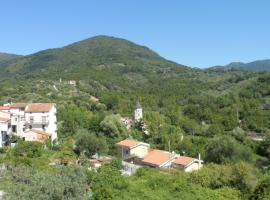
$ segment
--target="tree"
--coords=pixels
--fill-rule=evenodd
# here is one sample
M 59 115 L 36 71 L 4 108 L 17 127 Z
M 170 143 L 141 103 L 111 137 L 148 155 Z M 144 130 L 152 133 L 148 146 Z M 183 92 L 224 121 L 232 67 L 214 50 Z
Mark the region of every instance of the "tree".
M 119 170 L 109 165 L 103 165 L 100 169 L 99 167 L 98 173 L 93 176 L 90 181 L 92 186 L 92 189 L 94 193 L 94 197 L 96 200 L 109 199 L 121 199 L 120 197 L 122 192 L 123 192 L 127 189 L 128 185 L 128 183 L 126 179 L 121 174 Z
M 22 170 L 18 171 L 16 167 L 11 171 L 11 175 L 7 174 L 7 176 L 11 176 L 8 178 L 13 181 L 14 185 L 8 187 L 5 196 L 9 200 L 21 199 L 22 200 L 32 200 L 39 199 L 48 200 L 52 199 L 56 200 L 71 199 L 71 200 L 82 199 L 86 196 L 89 187 L 87 183 L 86 174 L 84 170 L 80 168 L 69 167 L 65 166 L 66 167 L 58 167 L 53 170 L 49 171 L 39 171 L 34 168 L 23 168 L 23 176 L 21 175 Z M 16 187 L 13 186 L 16 185 Z
M 75 144 L 80 148 L 80 151 L 82 151 L 89 157 L 97 153 L 100 154 L 102 154 L 107 153 L 108 149 L 105 139 L 101 137 L 98 137 L 94 134 L 96 133 L 88 132 L 87 130 L 83 129 L 79 130 L 78 130 L 76 134 L 76 140 Z
M 258 153 L 263 156 L 267 157 L 270 162 L 270 135 L 269 135 L 264 139 L 266 140 L 262 141 L 258 148 Z
M 260 182 L 256 188 L 251 199 L 254 200 L 265 200 L 270 199 L 270 176 L 269 174 L 265 176 Z
M 41 143 L 29 141 L 21 141 L 15 146 L 12 152 L 12 155 L 16 157 L 27 157 L 31 158 L 40 157 L 42 155 L 42 151 L 43 147 Z
M 252 161 L 252 153 L 250 149 L 241 145 L 236 142 L 236 140 L 229 136 L 225 135 L 223 136 L 219 136 L 215 137 L 210 141 L 208 146 L 206 150 L 206 160 L 210 162 L 219 163 L 217 164 L 233 162 L 243 160 L 248 161 Z
M 58 119 L 61 124 L 59 132 L 61 133 L 60 136 L 61 137 L 65 137 L 74 135 L 78 129 L 85 128 L 87 129 L 91 125 L 92 113 L 89 111 L 84 107 L 79 108 L 73 105 L 70 105 L 67 110 L 64 106 L 63 108 L 61 107 L 58 112 Z
M 127 137 L 127 131 L 124 125 L 121 121 L 121 117 L 120 115 L 116 115 L 112 114 L 105 117 L 104 119 L 100 124 L 101 129 L 105 134 L 105 135 L 110 137 L 113 138 L 120 138 Z

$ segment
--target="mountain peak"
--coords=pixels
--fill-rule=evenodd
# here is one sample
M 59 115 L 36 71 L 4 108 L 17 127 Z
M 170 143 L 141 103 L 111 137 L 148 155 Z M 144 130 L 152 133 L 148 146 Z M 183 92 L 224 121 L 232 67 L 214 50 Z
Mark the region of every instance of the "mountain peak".
M 187 68 L 183 66 L 165 59 L 152 50 L 144 46 L 139 45 L 124 39 L 103 35 L 99 35 L 66 46 L 62 48 L 50 49 L 46 50 L 27 56 L 23 57 L 16 61 L 3 66 L 6 71 L 12 74 L 16 74 L 20 73 L 25 75 L 30 74 L 39 74 L 37 75 L 45 74 L 51 77 L 51 74 L 59 73 L 59 72 L 67 74 L 70 78 L 74 78 L 74 75 L 80 74 L 80 78 L 88 76 L 88 78 L 92 71 L 99 70 L 104 70 L 104 74 L 108 71 L 112 71 L 120 76 L 124 73 L 155 73 L 164 73 L 173 68 L 177 71 L 186 70 Z M 84 70 L 84 73 L 79 72 Z

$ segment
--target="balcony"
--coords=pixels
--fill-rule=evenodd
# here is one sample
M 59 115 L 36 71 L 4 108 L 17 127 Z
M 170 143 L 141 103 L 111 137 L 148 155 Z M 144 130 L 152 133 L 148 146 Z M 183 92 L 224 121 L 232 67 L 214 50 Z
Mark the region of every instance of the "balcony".
M 41 125 L 45 125 L 49 124 L 49 120 L 38 120 L 40 121 L 34 120 L 27 120 L 25 123 L 28 125 L 33 125 L 34 124 Z

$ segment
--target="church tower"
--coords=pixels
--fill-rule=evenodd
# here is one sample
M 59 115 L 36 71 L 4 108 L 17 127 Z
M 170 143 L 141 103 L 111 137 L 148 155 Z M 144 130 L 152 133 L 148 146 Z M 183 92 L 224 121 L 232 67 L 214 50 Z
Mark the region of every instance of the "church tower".
M 134 113 L 134 118 L 135 122 L 139 122 L 143 117 L 142 110 L 142 108 L 139 102 L 137 102 L 136 105 Z

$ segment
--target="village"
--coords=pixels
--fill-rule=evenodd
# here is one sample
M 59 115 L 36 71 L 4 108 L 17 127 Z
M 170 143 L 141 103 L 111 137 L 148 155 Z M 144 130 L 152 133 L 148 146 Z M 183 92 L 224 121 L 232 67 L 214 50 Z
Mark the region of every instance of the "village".
M 55 103 L 8 103 L 0 107 L 0 148 L 6 146 L 14 147 L 17 144 L 12 141 L 12 137 L 17 137 L 25 141 L 34 141 L 42 143 L 48 140 L 57 141 L 57 107 Z M 136 170 L 144 166 L 152 167 L 162 169 L 170 169 L 181 170 L 185 172 L 191 172 L 195 170 L 199 170 L 203 165 L 203 161 L 198 153 L 198 158 L 194 158 L 168 151 L 150 148 L 150 144 L 130 138 L 120 141 L 115 144 L 118 159 L 121 159 L 123 165 L 122 174 L 129 175 L 135 174 Z M 121 118 L 124 125 L 129 129 L 136 123 L 143 121 L 143 112 L 142 107 L 138 101 L 134 111 L 134 118 Z M 109 156 L 103 156 L 93 155 L 89 162 L 91 162 L 96 169 L 103 164 L 111 161 L 113 157 Z M 144 134 L 149 134 L 146 124 L 142 124 Z

